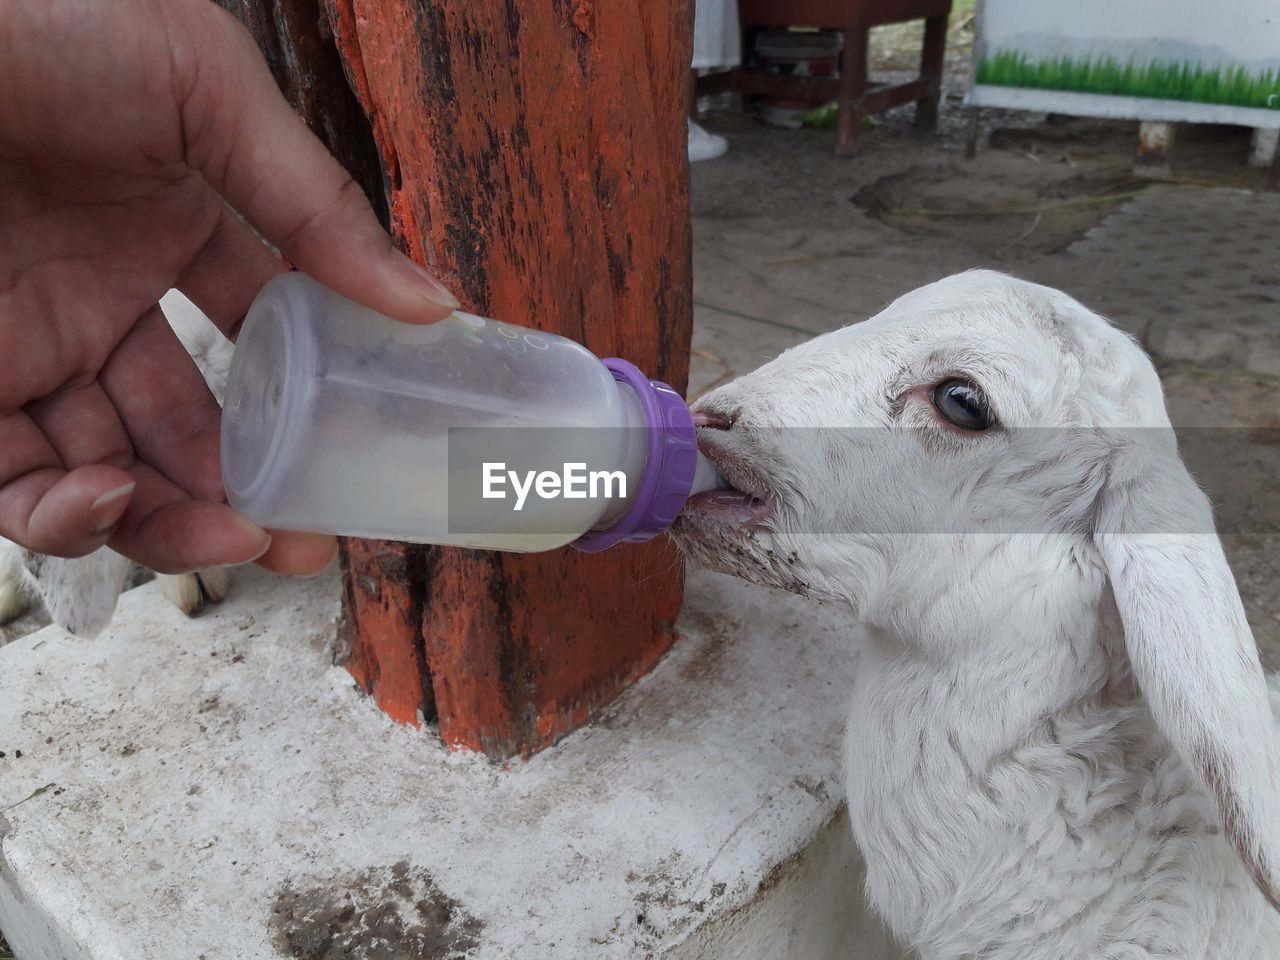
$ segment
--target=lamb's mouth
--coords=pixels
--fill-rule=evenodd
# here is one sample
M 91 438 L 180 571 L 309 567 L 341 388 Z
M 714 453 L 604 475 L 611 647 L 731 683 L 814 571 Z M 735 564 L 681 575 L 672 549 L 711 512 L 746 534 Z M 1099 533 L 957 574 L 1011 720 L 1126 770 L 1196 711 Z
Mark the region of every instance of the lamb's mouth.
M 764 478 L 748 462 L 701 434 L 698 439 L 699 449 L 713 464 L 730 485 L 730 489 L 719 489 L 697 494 L 688 499 L 681 516 L 720 526 L 748 529 L 758 527 L 773 516 L 773 503 Z

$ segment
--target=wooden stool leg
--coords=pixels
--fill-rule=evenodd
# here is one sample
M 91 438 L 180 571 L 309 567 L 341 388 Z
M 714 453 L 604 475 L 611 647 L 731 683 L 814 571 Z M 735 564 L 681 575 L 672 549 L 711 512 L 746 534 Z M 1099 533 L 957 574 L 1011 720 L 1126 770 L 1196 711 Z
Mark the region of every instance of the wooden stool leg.
M 926 18 L 920 70 L 921 79 L 934 79 L 936 86 L 935 92 L 917 101 L 915 121 L 918 127 L 927 128 L 935 128 L 937 120 L 944 66 L 944 60 L 948 22 L 948 15 Z
M 840 98 L 838 109 L 835 153 L 840 156 L 851 156 L 856 152 L 860 133 L 863 113 L 861 103 L 866 86 L 869 29 L 855 28 L 843 31 L 843 46 L 840 69 L 841 73 Z
M 970 107 L 968 127 L 964 152 L 964 159 L 970 161 L 975 159 L 980 132 L 981 109 L 976 107 Z

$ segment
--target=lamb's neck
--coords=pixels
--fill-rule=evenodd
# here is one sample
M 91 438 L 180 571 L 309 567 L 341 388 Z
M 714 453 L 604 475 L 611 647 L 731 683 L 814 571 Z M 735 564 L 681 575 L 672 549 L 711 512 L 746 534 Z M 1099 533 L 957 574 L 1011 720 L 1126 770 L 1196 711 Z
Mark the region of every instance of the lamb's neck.
M 1006 865 L 1036 859 L 1033 838 L 1062 801 L 1062 790 L 1083 790 L 1096 772 L 1095 757 L 1109 765 L 1126 763 L 1115 755 L 1121 736 L 1115 727 L 1132 719 L 1132 711 L 1108 705 L 1108 665 L 1101 621 L 1095 621 L 1074 634 L 1059 630 L 1010 638 L 1010 644 L 963 657 L 926 657 L 912 644 L 876 631 L 860 659 L 846 751 L 848 802 L 854 833 L 868 861 L 868 895 L 899 933 L 920 933 L 933 928 L 962 929 L 965 914 L 977 912 L 996 923 L 1011 905 L 988 899 Z M 972 942 L 936 956 L 964 956 L 967 947 L 985 942 L 977 932 Z M 1053 830 L 1089 830 L 1087 819 L 1072 823 Z
M 1034 624 L 998 638 L 953 636 L 954 652 L 931 647 L 872 628 L 859 665 L 851 730 L 857 736 L 860 722 L 885 733 L 896 743 L 916 743 L 926 733 L 931 740 L 943 739 L 971 763 L 982 763 L 1020 744 L 1036 726 L 1090 702 L 1129 694 L 1116 691 L 1115 659 L 1107 652 L 1119 643 L 1101 614 L 1074 626 Z
M 1100 615 L 1081 632 L 1018 637 L 1018 649 L 995 647 L 978 656 L 929 658 L 903 639 L 875 633 L 861 657 L 846 750 L 848 801 L 853 830 L 867 862 L 867 896 L 897 934 L 926 960 L 1064 958 L 1147 955 L 1139 944 L 1209 943 L 1205 958 L 1240 960 L 1274 956 L 1280 925 L 1221 833 L 1216 807 L 1187 766 L 1169 748 L 1125 677 L 1111 676 L 1119 628 L 1109 624 L 1104 596 Z

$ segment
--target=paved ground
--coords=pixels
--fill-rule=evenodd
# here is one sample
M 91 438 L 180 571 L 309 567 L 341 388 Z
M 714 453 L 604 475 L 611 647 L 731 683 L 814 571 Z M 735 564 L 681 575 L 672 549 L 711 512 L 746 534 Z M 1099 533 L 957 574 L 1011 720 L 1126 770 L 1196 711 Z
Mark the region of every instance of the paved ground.
M 704 124 L 731 139 L 731 154 L 693 169 L 696 312 L 692 393 L 702 392 L 814 334 L 868 317 L 901 292 L 956 271 L 983 265 L 1062 288 L 1138 336 L 1158 362 L 1175 425 L 1218 429 L 1195 432 L 1182 442 L 1218 506 L 1229 554 L 1268 667 L 1280 670 L 1280 499 L 1274 479 L 1280 472 L 1280 274 L 1275 243 L 1280 194 L 1264 192 L 1265 173 L 1244 166 L 1249 132 L 1226 128 L 1186 128 L 1181 132 L 1169 182 L 1136 179 L 1131 170 L 1137 125 L 990 111 L 983 116 L 981 150 L 971 163 L 962 158 L 965 121 L 957 96 L 963 89 L 963 45 L 952 64 L 940 130 L 936 136 L 913 129 L 909 108 L 865 127 L 862 153 L 851 161 L 831 156 L 832 132 L 771 130 L 714 102 Z M 881 63 L 902 59 L 890 37 L 881 48 Z

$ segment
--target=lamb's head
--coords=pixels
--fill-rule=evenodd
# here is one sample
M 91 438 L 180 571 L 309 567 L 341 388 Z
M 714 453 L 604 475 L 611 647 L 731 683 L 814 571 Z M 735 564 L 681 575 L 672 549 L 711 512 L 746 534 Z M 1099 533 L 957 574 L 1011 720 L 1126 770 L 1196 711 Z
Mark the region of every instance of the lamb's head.
M 1063 293 L 984 270 L 948 278 L 903 296 L 874 318 L 812 340 L 708 395 L 695 405 L 700 446 L 735 489 L 691 499 L 673 533 L 689 557 L 710 567 L 824 600 L 849 602 L 860 617 L 900 639 L 905 656 L 1011 656 L 1053 631 L 1086 629 L 1109 617 L 1124 630 L 1109 654 L 1117 671 L 1134 679 L 1162 730 L 1218 800 L 1227 833 L 1273 902 L 1280 856 L 1280 771 L 1266 686 L 1239 597 L 1215 534 L 1209 504 L 1179 460 L 1157 374 L 1133 340 Z
M 690 501 L 676 537 L 694 557 L 722 570 L 824 599 L 850 601 L 863 617 L 927 641 L 927 626 L 902 622 L 914 596 L 935 604 L 961 577 L 1023 575 L 1022 562 L 1005 563 L 1011 537 L 997 537 L 1002 550 L 991 556 L 992 534 L 1042 534 L 1037 550 L 1045 549 L 1044 534 L 1086 532 L 1093 524 L 1111 442 L 1120 438 L 1102 429 L 1126 426 L 1168 427 L 1159 382 L 1149 361 L 1129 338 L 1073 300 L 1052 290 L 988 271 L 975 271 L 948 278 L 903 296 L 874 318 L 814 339 L 708 395 L 695 405 L 700 445 L 738 492 L 708 494 Z

